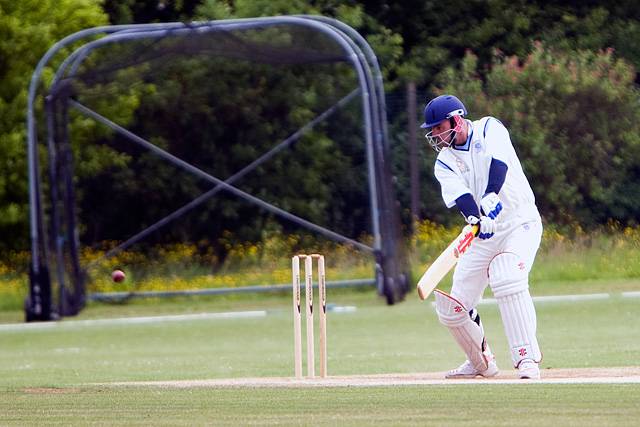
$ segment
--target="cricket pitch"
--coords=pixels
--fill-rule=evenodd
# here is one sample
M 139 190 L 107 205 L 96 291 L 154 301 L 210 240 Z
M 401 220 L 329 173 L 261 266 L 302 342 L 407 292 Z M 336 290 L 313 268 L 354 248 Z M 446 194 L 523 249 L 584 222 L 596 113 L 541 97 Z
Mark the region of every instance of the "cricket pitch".
M 326 378 L 307 378 L 299 379 L 284 377 L 245 378 L 189 380 L 117 382 L 100 384 L 112 386 L 137 386 L 171 388 L 191 388 L 196 387 L 211 388 L 234 387 L 366 387 L 422 385 L 503 384 L 526 384 L 530 383 L 547 384 L 592 384 L 596 383 L 607 384 L 640 383 L 640 367 L 609 367 L 605 368 L 555 368 L 541 369 L 541 380 L 525 380 L 517 378 L 515 369 L 502 371 L 495 377 L 491 378 L 478 377 L 474 379 L 444 379 L 444 372 L 401 374 L 356 375 L 348 376 L 330 376 Z

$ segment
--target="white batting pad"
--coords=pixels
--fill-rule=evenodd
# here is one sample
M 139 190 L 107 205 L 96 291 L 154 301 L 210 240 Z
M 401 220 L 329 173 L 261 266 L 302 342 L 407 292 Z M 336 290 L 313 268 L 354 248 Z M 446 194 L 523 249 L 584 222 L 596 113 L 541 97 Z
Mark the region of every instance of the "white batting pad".
M 446 293 L 436 289 L 434 292 L 436 305 L 436 309 L 440 322 L 448 328 L 456 341 L 466 354 L 468 359 L 476 370 L 481 372 L 487 370 L 489 361 L 494 357 L 486 344 L 482 327 L 473 321 L 465 307 L 458 301 Z
M 498 255 L 492 260 L 489 266 L 489 283 L 495 297 L 499 298 L 503 296 L 514 294 L 528 288 L 528 267 L 522 259 L 514 253 L 505 252 Z
M 515 253 L 504 253 L 495 257 L 489 267 L 489 273 L 490 285 L 499 305 L 505 331 L 510 346 L 513 363 L 517 367 L 523 359 L 530 359 L 540 363 L 542 357 L 536 336 L 536 314 L 532 299 L 529 292 L 528 277 L 528 267 Z
M 532 299 L 527 289 L 516 294 L 503 297 L 497 299 L 503 322 L 506 334 L 510 347 L 513 361 L 516 368 L 523 359 L 530 359 L 540 363 L 542 357 L 536 336 L 536 314 Z

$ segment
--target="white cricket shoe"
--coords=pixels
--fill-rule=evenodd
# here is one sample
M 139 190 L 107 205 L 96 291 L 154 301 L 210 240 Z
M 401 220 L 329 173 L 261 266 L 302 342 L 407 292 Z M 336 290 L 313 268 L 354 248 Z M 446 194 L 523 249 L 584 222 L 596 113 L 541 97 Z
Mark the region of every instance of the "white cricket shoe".
M 477 376 L 481 376 L 487 378 L 495 376 L 499 373 L 499 370 L 496 363 L 493 358 L 488 364 L 488 368 L 484 371 L 480 371 L 473 367 L 473 366 L 469 360 L 467 360 L 461 365 L 457 368 L 449 371 L 445 376 L 446 379 L 459 379 L 474 378 Z
M 518 366 L 518 374 L 519 378 L 524 379 L 540 379 L 540 372 L 538 364 L 532 360 L 528 359 L 524 359 Z

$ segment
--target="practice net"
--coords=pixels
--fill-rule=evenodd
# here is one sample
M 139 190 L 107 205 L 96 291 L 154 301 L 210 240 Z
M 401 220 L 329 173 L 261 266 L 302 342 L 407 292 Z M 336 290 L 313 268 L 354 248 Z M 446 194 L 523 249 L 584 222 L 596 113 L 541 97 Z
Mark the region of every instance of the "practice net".
M 30 295 L 26 303 L 27 320 L 42 320 L 79 313 L 91 292 L 100 291 L 112 268 L 137 268 L 137 284 L 145 274 L 168 275 L 175 266 L 166 267 L 167 259 L 182 253 L 182 268 L 191 277 L 214 274 L 241 242 L 264 242 L 265 236 L 308 234 L 281 250 L 307 250 L 309 246 L 340 252 L 344 246 L 371 260 L 375 285 L 390 305 L 402 299 L 407 289 L 407 264 L 401 247 L 399 216 L 390 172 L 381 77 L 372 53 L 343 23 L 311 17 L 284 17 L 186 24 L 141 25 L 96 29 L 64 43 L 51 84 L 39 86 L 36 99 L 44 105 L 29 148 L 32 155 L 32 255 Z M 187 281 L 176 281 L 175 289 L 189 288 Z M 287 261 L 293 253 L 269 254 Z

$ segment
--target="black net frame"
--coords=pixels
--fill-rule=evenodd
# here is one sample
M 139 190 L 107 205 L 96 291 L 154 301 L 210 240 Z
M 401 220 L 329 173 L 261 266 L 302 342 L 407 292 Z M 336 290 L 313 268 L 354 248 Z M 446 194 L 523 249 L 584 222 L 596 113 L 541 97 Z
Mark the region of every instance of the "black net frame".
M 390 166 L 382 77 L 373 51 L 359 34 L 341 22 L 329 18 L 310 16 L 296 16 L 208 22 L 187 24 L 177 23 L 105 27 L 87 30 L 68 37 L 54 46 L 41 61 L 32 79 L 28 114 L 32 253 L 29 296 L 25 304 L 27 320 L 49 320 L 78 313 L 86 303 L 86 269 L 80 265 L 76 199 L 74 181 L 74 162 L 69 133 L 69 108 L 108 126 L 116 132 L 216 186 L 182 207 L 186 211 L 220 191 L 229 192 L 332 239 L 348 243 L 373 255 L 376 260 L 375 276 L 379 293 L 391 304 L 402 300 L 408 288 L 408 264 L 402 250 L 398 204 L 393 187 Z M 83 75 L 83 66 L 101 46 L 142 40 L 141 49 L 121 63 L 147 65 L 158 57 L 158 43 L 171 42 L 174 35 L 194 38 L 211 31 L 219 32 L 229 43 L 223 53 L 214 46 L 205 48 L 181 44 L 181 54 L 229 59 L 250 59 L 258 63 L 294 64 L 299 63 L 317 64 L 339 62 L 353 66 L 360 85 L 285 140 L 273 151 L 255 161 L 265 161 L 294 142 L 306 131 L 360 94 L 364 110 L 363 117 L 367 146 L 369 180 L 374 243 L 370 246 L 313 223 L 243 192 L 232 184 L 252 168 L 253 162 L 224 181 L 174 156 L 115 123 L 78 101 L 71 81 L 81 79 L 86 83 L 106 84 L 117 68 Z M 293 54 L 281 55 L 282 50 L 252 44 L 237 37 L 237 30 L 268 30 L 279 26 L 288 26 L 315 34 L 319 38 Z M 54 54 L 64 47 L 90 38 L 63 61 L 51 85 L 44 89 L 46 131 L 37 128 L 33 112 L 41 71 Z M 40 165 L 37 135 L 45 133 L 46 137 L 47 168 Z M 169 215 L 151 226 L 160 228 L 173 217 Z M 43 186 L 40 169 L 47 169 L 48 184 Z M 140 235 L 136 235 L 113 251 L 121 250 Z M 160 51 L 171 52 L 165 45 Z M 181 215 L 180 209 L 171 215 Z

